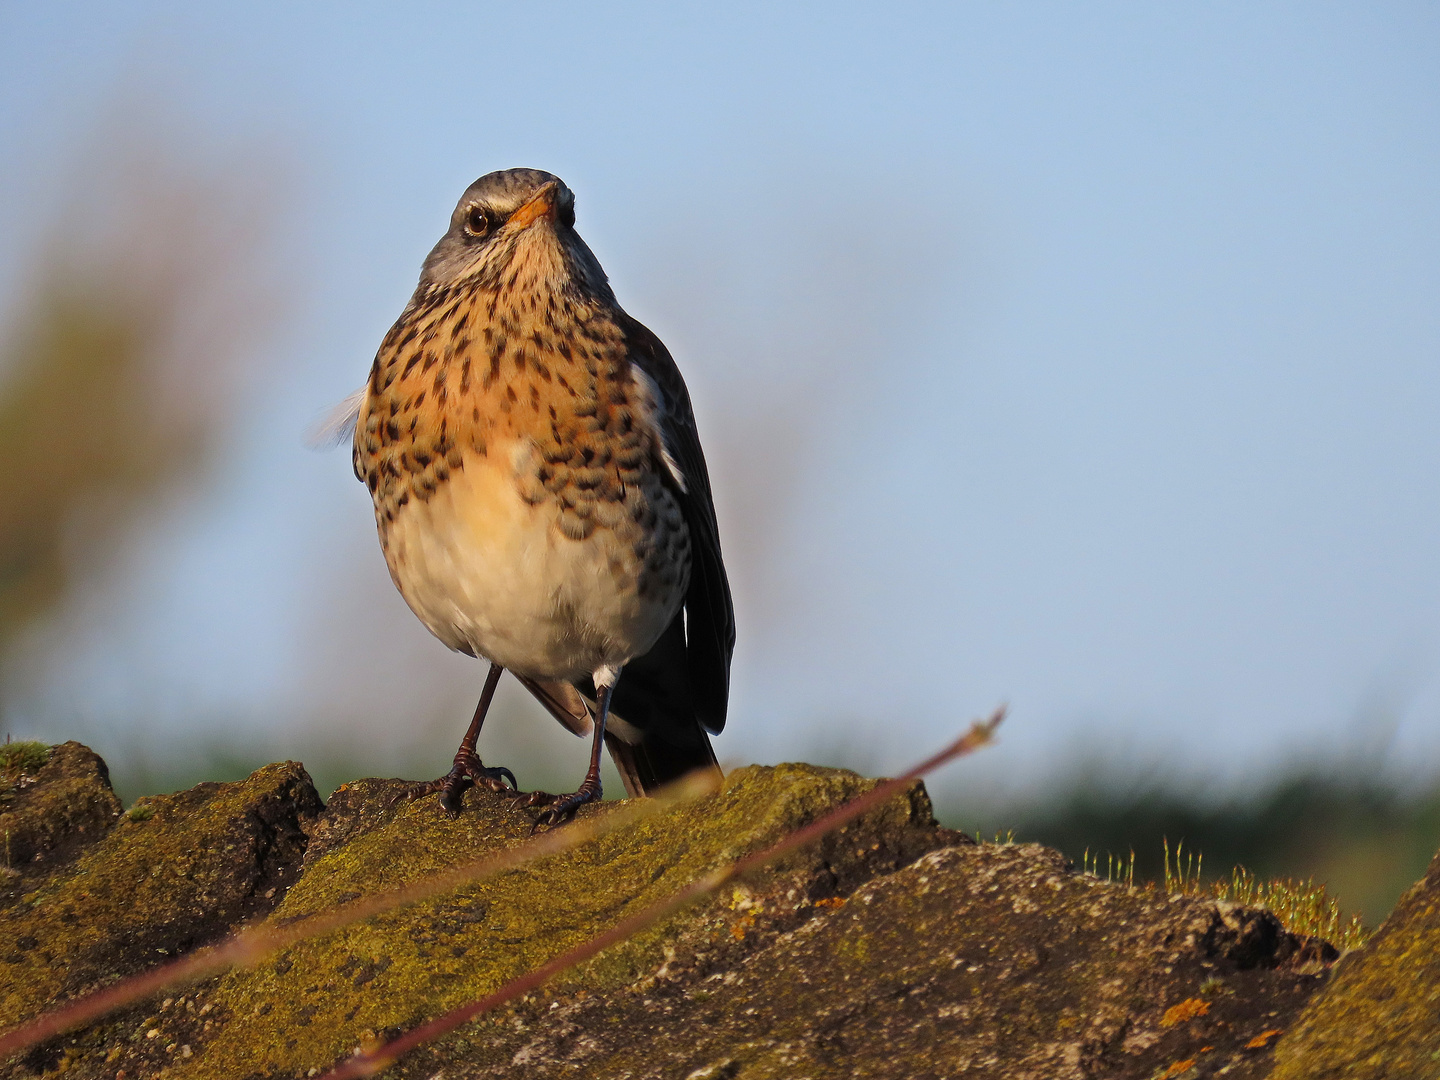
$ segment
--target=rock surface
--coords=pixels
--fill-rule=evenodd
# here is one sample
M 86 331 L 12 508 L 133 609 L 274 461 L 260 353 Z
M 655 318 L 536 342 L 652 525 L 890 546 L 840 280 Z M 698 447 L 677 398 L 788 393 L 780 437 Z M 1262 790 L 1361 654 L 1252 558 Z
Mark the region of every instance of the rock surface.
M 1430 1080 L 1440 1077 L 1440 855 L 1436 856 L 1423 879 L 1409 890 L 1374 937 L 1337 966 L 1332 986 L 1315 1000 L 1277 1052 L 1276 1080 Z
M 635 1078 L 1010 1077 L 1263 1077 L 1312 994 L 1312 1016 L 1325 1007 L 1332 949 L 1288 935 L 1268 912 L 1106 882 L 1074 871 L 1060 854 L 1037 846 L 979 844 L 936 825 L 919 784 L 866 817 L 602 954 L 531 995 L 403 1059 L 389 1075 L 414 1078 L 547 1077 Z M 759 849 L 873 785 L 847 772 L 792 765 L 736 770 L 718 795 L 657 814 L 571 851 L 341 930 L 42 1045 L 0 1067 L 2 1076 L 261 1078 L 300 1077 L 489 992 L 727 861 Z M 284 924 L 526 841 L 530 820 L 500 796 L 470 791 L 461 817 L 447 820 L 432 797 L 406 802 L 402 781 L 360 780 L 339 790 L 324 809 L 301 766 L 271 765 L 244 781 L 147 799 L 109 829 L 53 830 L 69 854 L 11 896 L 0 915 L 0 1027 L 10 1027 L 56 1001 L 214 940 L 249 918 Z M 589 818 L 618 812 L 610 802 L 581 811 Z
M 118 821 L 122 806 L 112 791 L 105 762 L 87 747 L 74 741 L 51 747 L 43 764 L 32 773 L 23 772 L 8 784 L 0 805 L 0 834 L 4 839 L 4 872 L 0 895 L 10 900 L 29 881 L 35 881 L 73 859 L 81 850 L 102 838 Z
M 64 861 L 43 856 L 33 862 L 54 867 L 25 886 L 0 912 L 0 1027 L 9 1029 L 52 1004 L 216 940 L 244 921 L 269 911 L 297 874 L 306 844 L 306 826 L 323 808 L 307 774 L 297 763 L 266 766 L 241 784 L 203 784 L 182 793 L 145 799 L 108 829 L 57 828 L 51 831 L 70 858 Z M 113 802 L 102 761 L 82 748 L 99 767 L 78 783 L 71 774 L 58 777 L 52 790 L 42 775 L 31 791 L 30 808 L 51 807 L 76 793 L 86 805 L 109 806 L 94 789 L 100 783 Z M 22 1060 L 18 1075 L 45 1071 L 61 1062 L 86 1056 L 68 1053 L 72 1047 L 103 1041 L 103 1032 L 97 1031 L 35 1051 Z

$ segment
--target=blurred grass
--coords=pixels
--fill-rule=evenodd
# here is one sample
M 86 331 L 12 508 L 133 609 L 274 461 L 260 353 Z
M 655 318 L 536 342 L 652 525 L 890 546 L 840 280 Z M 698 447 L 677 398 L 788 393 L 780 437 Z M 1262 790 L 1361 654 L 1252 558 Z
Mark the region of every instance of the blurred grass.
M 1440 777 L 1418 785 L 1384 775 L 1368 762 L 1297 765 L 1240 789 L 1216 793 L 1173 780 L 1119 776 L 1085 768 L 1050 785 L 1048 794 L 1013 798 L 1000 805 L 978 807 L 942 792 L 937 799 L 937 814 L 947 825 L 987 835 L 1008 829 L 1018 841 L 1034 841 L 1058 848 L 1079 864 L 1088 859 L 1125 861 L 1134 853 L 1136 882 L 1164 882 L 1175 877 L 1176 867 L 1167 865 L 1167 853 L 1181 850 L 1197 856 L 1192 889 L 1227 888 L 1255 900 L 1268 883 L 1288 884 L 1298 905 L 1307 888 L 1313 893 L 1323 885 L 1327 899 L 1337 900 L 1342 921 L 1356 914 L 1371 928 L 1384 919 L 1400 895 L 1421 876 L 1440 845 Z
M 431 735 L 419 734 L 404 743 L 367 743 L 348 736 L 330 737 L 309 731 L 292 736 L 266 738 L 251 734 L 244 742 L 198 736 L 179 746 L 160 748 L 154 744 L 96 745 L 92 747 L 106 759 L 115 791 L 127 807 L 142 796 L 183 790 L 203 781 L 237 781 L 272 761 L 297 760 L 305 766 L 323 799 L 341 785 L 358 778 L 376 776 L 428 781 L 447 772 L 469 716 L 457 716 L 454 724 Z M 492 715 L 478 746 L 485 763 L 511 767 L 525 790 L 570 791 L 578 786 L 588 762 L 588 740 L 575 739 L 547 717 L 514 717 Z M 602 760 L 602 780 L 607 798 L 623 797 L 623 786 L 607 755 Z M 499 729 L 523 729 L 521 738 L 498 739 Z M 539 727 L 537 739 L 523 738 L 525 728 Z M 233 730 L 253 730 L 253 726 L 235 724 Z
M 1263 879 L 1242 866 L 1234 867 L 1228 879 L 1206 877 L 1203 855 L 1179 845 L 1172 851 L 1167 841 L 1163 844 L 1164 876 L 1162 883 L 1136 878 L 1136 855 L 1132 850 L 1126 857 L 1107 852 L 1104 856 L 1086 849 L 1079 862 L 1080 871 L 1130 889 L 1223 900 L 1249 907 L 1265 908 L 1275 915 L 1285 928 L 1298 935 L 1321 938 L 1343 951 L 1361 947 L 1373 931 L 1358 914 L 1346 914 L 1337 898 L 1333 897 L 1324 883 L 1286 878 Z M 1007 833 L 1003 842 L 1014 843 L 1013 833 Z
M 1221 795 L 1173 781 L 1079 771 L 1037 794 L 983 807 L 967 806 L 943 788 L 936 793 L 936 814 L 943 824 L 980 836 L 1049 844 L 1070 856 L 1077 866 L 1115 879 L 1267 906 L 1298 932 L 1318 934 L 1346 948 L 1364 936 L 1352 917 L 1373 930 L 1385 917 L 1403 891 L 1421 877 L 1440 844 L 1440 781 L 1406 785 L 1371 768 L 1318 764 L 1292 769 Z M 373 775 L 428 779 L 445 772 L 465 721 L 457 716 L 453 732 L 420 739 L 398 749 L 312 735 L 238 744 L 215 742 L 156 754 L 154 747 L 96 747 L 110 762 L 117 792 L 128 805 L 141 795 L 177 790 L 204 780 L 237 780 L 272 760 L 291 758 L 304 762 L 323 796 L 355 777 Z M 524 787 L 555 791 L 572 789 L 584 770 L 584 745 L 555 728 L 558 739 L 516 754 L 515 743 L 502 743 L 494 762 L 514 768 Z M 544 720 L 496 715 L 482 737 L 480 752 L 490 762 L 498 730 L 537 722 L 548 735 Z M 615 798 L 622 790 L 607 761 L 606 792 Z

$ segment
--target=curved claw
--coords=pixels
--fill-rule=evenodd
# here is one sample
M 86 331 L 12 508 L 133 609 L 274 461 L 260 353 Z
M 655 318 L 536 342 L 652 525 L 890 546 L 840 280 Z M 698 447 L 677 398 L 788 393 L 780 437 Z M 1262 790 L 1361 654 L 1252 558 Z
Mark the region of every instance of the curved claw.
M 498 792 L 510 790 L 518 790 L 518 783 L 513 773 L 507 768 L 503 767 L 483 767 L 469 773 L 471 780 L 479 787 L 484 787 L 489 790 Z
M 531 836 L 543 830 L 552 829 L 573 819 L 576 807 L 563 810 L 559 807 L 553 807 L 542 812 L 535 818 L 530 831 Z
M 556 827 L 571 820 L 582 805 L 601 799 L 601 790 L 598 781 L 592 785 L 588 780 L 576 792 L 564 795 L 552 795 L 542 792 L 532 792 L 515 799 L 512 804 L 518 808 L 545 807 L 536 817 L 532 826 L 532 834 L 542 829 Z
M 536 790 L 528 793 L 518 793 L 510 799 L 510 806 L 515 809 L 526 809 L 538 806 L 549 806 L 561 797 L 541 791 Z
M 452 818 L 458 815 L 461 809 L 464 792 L 471 786 L 488 791 L 499 792 L 518 790 L 518 783 L 513 773 L 506 767 L 485 767 L 477 755 L 462 750 L 456 756 L 451 769 L 446 775 L 435 780 L 413 785 L 405 795 L 412 800 L 437 792 L 441 794 L 441 805 L 445 813 Z

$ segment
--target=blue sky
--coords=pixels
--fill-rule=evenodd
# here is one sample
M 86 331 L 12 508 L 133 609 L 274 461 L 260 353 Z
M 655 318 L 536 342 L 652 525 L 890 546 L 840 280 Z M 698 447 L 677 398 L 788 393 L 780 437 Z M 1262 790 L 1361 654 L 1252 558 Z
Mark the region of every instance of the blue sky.
M 25 734 L 164 746 L 262 736 L 281 751 L 324 737 L 353 741 L 381 761 L 409 739 L 440 745 L 458 736 L 482 672 L 430 640 L 389 590 L 364 493 L 341 454 L 304 449 L 305 426 L 360 381 L 461 190 L 481 172 L 524 163 L 558 172 L 577 193 L 579 224 L 629 310 L 662 334 L 688 375 L 710 457 L 741 618 L 731 725 L 717 747 L 728 762 L 822 756 L 873 772 L 898 767 L 1001 699 L 1013 706 L 1002 748 L 986 752 L 983 783 L 1024 786 L 1086 755 L 1228 779 L 1303 755 L 1385 745 L 1400 768 L 1440 766 L 1440 14 L 1422 4 L 1004 5 L 189 5 L 56 3 L 0 9 L 0 282 L 14 289 L 37 229 L 68 214 L 55 184 L 95 131 L 130 101 L 163 101 L 163 120 L 194 153 L 287 178 L 282 281 L 288 314 L 266 345 L 267 379 L 242 401 L 229 455 L 209 484 L 133 541 L 122 568 L 72 613 L 12 712 Z M 540 726 L 512 694 L 501 710 L 518 731 Z

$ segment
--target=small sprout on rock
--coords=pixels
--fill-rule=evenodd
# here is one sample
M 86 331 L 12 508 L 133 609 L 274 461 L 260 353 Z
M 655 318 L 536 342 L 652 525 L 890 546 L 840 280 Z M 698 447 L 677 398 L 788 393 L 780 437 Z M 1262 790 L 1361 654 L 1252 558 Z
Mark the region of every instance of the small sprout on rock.
M 4 779 L 12 782 L 23 776 L 33 776 L 47 762 L 51 748 L 43 742 L 27 740 L 10 742 L 7 735 L 7 740 L 0 748 L 0 774 Z
M 1337 899 L 1329 895 L 1325 886 L 1308 879 L 1302 881 L 1280 878 L 1264 881 L 1244 867 L 1235 867 L 1229 882 L 1217 882 L 1211 887 L 1215 898 L 1270 910 L 1290 932 L 1301 936 L 1322 938 L 1343 951 L 1361 947 L 1371 934 L 1358 915 L 1345 916 Z
M 1204 996 L 1215 996 L 1219 994 L 1229 994 L 1233 993 L 1221 977 L 1213 975 L 1206 978 L 1201 984 L 1198 992 Z

